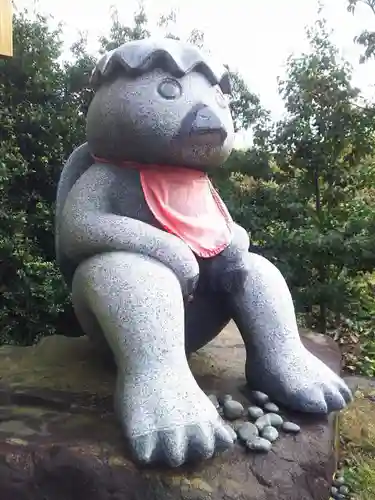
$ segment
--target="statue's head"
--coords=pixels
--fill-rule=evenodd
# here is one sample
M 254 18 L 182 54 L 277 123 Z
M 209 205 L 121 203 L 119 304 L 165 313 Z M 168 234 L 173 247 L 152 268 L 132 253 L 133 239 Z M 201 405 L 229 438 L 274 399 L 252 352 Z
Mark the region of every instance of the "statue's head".
M 233 146 L 234 136 L 233 124 L 228 102 L 230 91 L 229 75 L 224 66 L 219 65 L 193 45 L 172 39 L 156 40 L 151 38 L 126 43 L 105 55 L 99 62 L 92 75 L 92 84 L 97 91 L 87 113 L 87 139 L 92 155 L 114 161 L 135 161 L 139 163 L 147 163 L 193 167 L 204 170 L 220 166 L 228 157 Z

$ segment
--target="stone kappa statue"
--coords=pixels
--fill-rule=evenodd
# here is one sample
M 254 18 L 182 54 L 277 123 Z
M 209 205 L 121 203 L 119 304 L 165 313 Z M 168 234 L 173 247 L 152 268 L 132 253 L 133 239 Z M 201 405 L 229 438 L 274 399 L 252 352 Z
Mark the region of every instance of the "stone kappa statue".
M 345 383 L 322 362 L 305 349 L 300 340 L 292 298 L 285 281 L 276 267 L 263 257 L 250 252 L 247 232 L 233 221 L 224 203 L 208 178 L 207 172 L 221 167 L 231 152 L 235 134 L 228 102 L 230 83 L 227 71 L 194 46 L 170 39 L 156 40 L 151 38 L 127 43 L 104 55 L 91 76 L 96 92 L 87 113 L 87 142 L 72 153 L 62 172 L 58 187 L 56 206 L 56 248 L 58 264 L 71 292 L 76 315 L 84 331 L 103 349 L 110 348 L 116 363 L 115 411 L 136 460 L 141 463 L 160 461 L 175 467 L 193 459 L 208 458 L 232 445 L 235 438 L 209 399 L 198 386 L 189 368 L 187 357 L 217 336 L 231 319 L 237 324 L 246 347 L 247 357 L 245 370 L 248 384 L 291 409 L 324 414 L 342 409 L 352 397 Z

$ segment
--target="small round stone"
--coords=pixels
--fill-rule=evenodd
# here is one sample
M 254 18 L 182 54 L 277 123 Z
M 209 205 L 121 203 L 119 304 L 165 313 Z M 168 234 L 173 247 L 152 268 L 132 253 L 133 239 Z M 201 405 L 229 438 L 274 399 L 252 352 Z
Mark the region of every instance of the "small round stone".
M 252 391 L 251 393 L 251 397 L 254 402 L 262 406 L 268 402 L 269 402 L 269 396 L 266 394 L 262 392 L 258 391 Z
M 237 439 L 237 434 L 235 430 L 230 424 L 225 424 L 224 426 L 229 433 L 235 442 Z
M 340 494 L 347 495 L 349 494 L 349 490 L 348 486 L 344 485 L 340 486 L 339 490 L 338 490 Z
M 338 490 L 335 486 L 334 486 L 332 486 L 331 489 L 331 495 L 335 496 L 336 494 L 337 496 Z
M 241 440 L 246 442 L 253 439 L 254 438 L 259 436 L 259 432 L 257 427 L 253 424 L 249 422 L 246 422 L 242 424 L 242 425 L 238 430 L 238 435 Z
M 346 500 L 347 496 L 346 498 L 346 495 L 339 493 L 338 493 L 334 496 L 334 500 Z
M 273 413 L 269 413 L 264 415 L 256 420 L 255 424 L 259 430 L 260 431 L 262 431 L 266 426 L 270 426 L 278 428 L 279 427 L 283 424 L 283 420 L 281 416 L 277 414 Z
M 334 479 L 333 484 L 334 486 L 338 488 L 345 484 L 345 480 L 343 476 L 338 476 Z
M 209 395 L 208 396 L 208 397 L 212 403 L 215 407 L 215 408 L 219 408 L 219 402 L 216 396 L 217 395 L 211 394 Z
M 250 406 L 248 409 L 248 414 L 250 419 L 252 420 L 256 420 L 259 418 L 264 415 L 264 410 L 263 412 L 262 408 L 255 406 Z
M 301 430 L 300 426 L 292 422 L 287 421 L 282 424 L 282 430 L 287 433 L 292 433 L 296 434 L 300 432 Z
M 224 394 L 226 395 L 219 396 L 218 400 L 221 405 L 223 405 L 228 401 L 232 400 L 233 399 L 231 395 L 229 394 Z
M 224 403 L 224 416 L 229 420 L 234 420 L 239 418 L 243 416 L 244 410 L 244 408 L 242 404 L 236 401 L 232 400 L 229 400 Z
M 278 406 L 275 404 L 271 402 L 269 402 L 264 405 L 264 409 L 266 412 L 273 413 L 279 413 L 280 410 Z
M 238 434 L 239 429 L 243 426 L 245 422 L 242 420 L 238 420 L 234 421 L 229 424 L 234 430 L 234 431 Z
M 249 450 L 260 452 L 266 452 L 266 453 L 270 451 L 272 447 L 272 443 L 264 438 L 258 437 L 251 440 L 247 441 L 246 445 Z
M 272 443 L 278 439 L 279 435 L 279 434 L 276 428 L 272 426 L 268 426 L 264 427 L 261 433 L 261 437 L 265 439 L 266 439 Z

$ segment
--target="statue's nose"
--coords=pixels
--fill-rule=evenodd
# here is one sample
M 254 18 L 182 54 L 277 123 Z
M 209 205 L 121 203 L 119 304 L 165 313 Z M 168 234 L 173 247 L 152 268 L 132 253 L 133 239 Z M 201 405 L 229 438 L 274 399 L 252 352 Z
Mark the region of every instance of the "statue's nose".
M 216 114 L 210 107 L 202 103 L 199 103 L 190 110 L 183 120 L 178 134 L 180 137 L 188 135 L 190 136 L 210 134 L 217 135 L 220 139 L 221 143 L 223 143 L 227 137 L 227 132 L 219 117 Z

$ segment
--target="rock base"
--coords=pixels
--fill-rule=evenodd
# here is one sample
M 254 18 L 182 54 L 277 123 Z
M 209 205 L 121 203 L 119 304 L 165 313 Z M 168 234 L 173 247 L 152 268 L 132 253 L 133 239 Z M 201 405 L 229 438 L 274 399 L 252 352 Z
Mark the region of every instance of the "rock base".
M 172 470 L 150 468 L 141 470 L 130 459 L 118 425 L 112 411 L 112 390 L 114 382 L 114 373 L 104 368 L 86 337 L 70 338 L 60 336 L 47 338 L 35 347 L 0 348 L 0 500 L 324 500 L 328 499 L 333 476 L 336 466 L 336 421 L 334 417 L 320 419 L 283 412 L 287 418 L 299 424 L 303 431 L 296 436 L 282 435 L 268 454 L 255 454 L 247 451 L 239 444 L 229 451 L 209 461 Z M 248 406 L 244 381 L 244 368 L 245 354 L 241 339 L 235 327 L 229 325 L 218 338 L 192 357 L 190 364 L 199 383 L 207 394 L 229 394 Z M 340 369 L 340 356 L 336 345 L 326 337 L 304 332 L 303 339 L 307 347 L 338 373 Z

